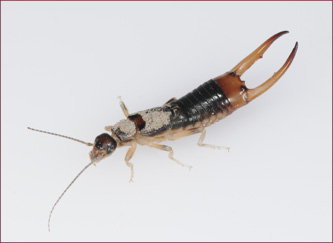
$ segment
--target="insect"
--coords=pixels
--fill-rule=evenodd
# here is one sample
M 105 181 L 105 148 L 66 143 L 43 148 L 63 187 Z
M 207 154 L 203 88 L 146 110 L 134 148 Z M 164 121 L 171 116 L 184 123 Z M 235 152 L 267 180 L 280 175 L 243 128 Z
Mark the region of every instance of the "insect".
M 82 169 L 60 196 L 54 204 L 50 212 L 48 222 L 48 228 L 50 232 L 50 224 L 51 216 L 55 207 L 66 192 L 79 176 L 90 166 L 111 155 L 118 148 L 129 146 L 125 159 L 126 164 L 131 170 L 130 182 L 133 182 L 134 172 L 133 165 L 130 161 L 136 151 L 137 145 L 146 145 L 150 147 L 168 152 L 169 158 L 181 166 L 191 168 L 191 167 L 182 163 L 174 158 L 172 147 L 160 144 L 160 142 L 167 140 L 174 140 L 197 133 L 201 133 L 198 143 L 198 145 L 217 149 L 228 148 L 203 143 L 206 133 L 205 128 L 224 118 L 262 94 L 278 81 L 287 70 L 291 64 L 296 54 L 298 46 L 297 41 L 290 55 L 282 67 L 270 78 L 262 84 L 253 89 L 247 88 L 244 81 L 240 79 L 241 75 L 255 63 L 261 57 L 274 41 L 289 31 L 283 31 L 274 35 L 267 40 L 248 56 L 228 72 L 206 82 L 186 95 L 178 99 L 173 98 L 166 102 L 164 105 L 130 114 L 123 101 L 120 98 L 120 106 L 126 118 L 113 125 L 104 128 L 111 134 L 105 133 L 97 136 L 94 143 L 89 143 L 76 139 L 62 135 L 31 128 L 27 129 L 70 139 L 93 147 L 89 154 L 91 162 Z

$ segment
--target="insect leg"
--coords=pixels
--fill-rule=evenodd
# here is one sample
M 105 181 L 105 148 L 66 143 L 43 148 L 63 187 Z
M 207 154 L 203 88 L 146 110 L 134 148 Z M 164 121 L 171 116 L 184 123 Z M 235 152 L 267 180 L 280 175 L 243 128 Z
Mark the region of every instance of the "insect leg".
M 106 125 L 105 130 L 111 132 L 112 126 L 107 126 Z
M 205 128 L 202 132 L 200 137 L 198 141 L 198 146 L 205 147 L 207 147 L 215 149 L 227 149 L 229 153 L 230 148 L 229 147 L 219 146 L 207 144 L 204 144 L 203 142 L 206 135 L 206 131 Z
M 126 165 L 130 167 L 131 169 L 131 176 L 129 182 L 134 182 L 133 180 L 134 174 L 134 170 L 133 165 L 130 161 L 129 163 L 130 160 L 133 156 L 136 150 L 137 146 L 136 142 L 135 144 L 134 142 L 131 147 L 129 149 L 125 157 L 125 159 Z
M 157 144 L 153 143 L 152 143 L 147 146 L 149 146 L 153 148 L 154 148 L 165 151 L 169 152 L 169 153 L 168 157 L 179 165 L 183 167 L 185 167 L 189 168 L 189 170 L 193 167 L 185 164 L 184 164 L 177 160 L 173 157 L 173 153 L 174 153 L 172 148 L 168 146 L 164 145 Z
M 126 119 L 129 115 L 128 109 L 127 108 L 124 102 L 122 100 L 120 95 L 119 97 L 118 97 L 120 101 L 120 105 L 123 112 L 126 117 Z
M 164 105 L 168 104 L 176 100 L 178 100 L 174 97 L 172 98 L 165 103 Z

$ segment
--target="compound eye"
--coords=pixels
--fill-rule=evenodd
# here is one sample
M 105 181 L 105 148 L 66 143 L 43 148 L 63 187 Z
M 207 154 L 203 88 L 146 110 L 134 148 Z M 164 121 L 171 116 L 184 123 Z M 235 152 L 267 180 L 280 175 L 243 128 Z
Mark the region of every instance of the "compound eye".
M 97 141 L 96 143 L 95 141 L 95 147 L 100 150 L 102 150 L 104 146 L 103 145 L 101 141 Z
M 109 154 L 113 152 L 114 148 L 111 144 L 108 144 L 107 147 L 107 154 Z

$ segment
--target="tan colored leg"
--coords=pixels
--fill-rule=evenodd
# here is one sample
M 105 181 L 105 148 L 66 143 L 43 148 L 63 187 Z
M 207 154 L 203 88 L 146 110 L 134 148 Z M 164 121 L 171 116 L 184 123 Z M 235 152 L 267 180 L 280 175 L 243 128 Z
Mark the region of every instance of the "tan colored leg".
M 169 153 L 168 157 L 179 165 L 183 167 L 185 167 L 189 168 L 190 171 L 191 169 L 193 167 L 182 163 L 174 158 L 173 155 L 173 149 L 171 147 L 164 145 L 157 144 L 153 143 L 152 143 L 147 146 L 149 146 L 153 148 L 160 149 L 158 150 L 168 151 Z
M 136 150 L 137 146 L 136 142 L 135 144 L 134 142 L 131 147 L 129 149 L 125 157 L 125 159 L 126 165 L 130 167 L 131 169 L 131 176 L 129 182 L 134 182 L 133 180 L 134 174 L 134 170 L 133 165 L 130 161 L 129 163 L 130 160 L 133 156 Z
M 105 130 L 111 132 L 112 126 L 107 126 L 106 125 Z
M 123 112 L 126 117 L 126 119 L 129 115 L 128 109 L 127 108 L 124 102 L 122 100 L 120 95 L 119 97 L 118 97 L 120 101 L 120 105 Z
M 203 144 L 203 141 L 206 135 L 206 131 L 205 128 L 202 132 L 200 137 L 198 141 L 198 146 L 205 147 L 207 147 L 215 149 L 224 149 L 228 150 L 228 153 L 230 149 L 229 147 L 219 146 L 207 144 Z

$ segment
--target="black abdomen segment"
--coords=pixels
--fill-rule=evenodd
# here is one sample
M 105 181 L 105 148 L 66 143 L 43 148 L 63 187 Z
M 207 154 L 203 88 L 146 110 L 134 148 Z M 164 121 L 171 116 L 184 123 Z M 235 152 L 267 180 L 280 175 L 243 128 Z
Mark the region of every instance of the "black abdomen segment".
M 199 122 L 203 122 L 205 119 L 209 119 L 213 116 L 215 116 L 219 113 L 226 113 L 225 116 L 229 113 L 229 108 L 231 108 L 231 105 L 228 99 L 216 82 L 213 80 L 209 80 L 191 92 L 179 99 L 170 103 L 169 105 L 172 109 L 174 113 L 171 119 L 171 123 L 172 129 L 176 129 L 182 127 L 186 127 L 192 125 Z

